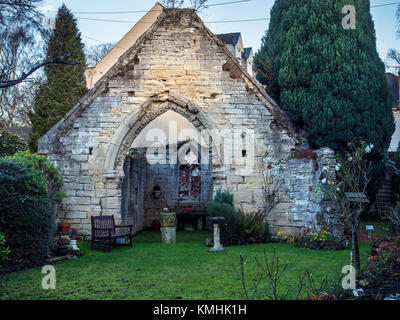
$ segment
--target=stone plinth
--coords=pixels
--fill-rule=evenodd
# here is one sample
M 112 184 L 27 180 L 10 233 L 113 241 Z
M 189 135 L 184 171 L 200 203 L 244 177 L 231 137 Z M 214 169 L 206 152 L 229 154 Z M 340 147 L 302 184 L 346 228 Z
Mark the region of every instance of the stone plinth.
M 161 227 L 160 230 L 161 230 L 162 240 L 163 243 L 168 243 L 173 244 L 171 243 L 176 243 L 176 227 Z
M 176 214 L 175 212 L 171 212 L 165 213 L 166 212 L 161 212 L 160 217 L 161 228 L 160 228 L 162 236 L 162 242 L 165 243 L 176 243 Z
M 213 241 L 214 245 L 213 246 L 210 250 L 210 252 L 225 252 L 225 250 L 222 245 L 220 241 L 220 231 L 219 224 L 225 219 L 222 217 L 214 217 L 209 219 L 213 224 Z

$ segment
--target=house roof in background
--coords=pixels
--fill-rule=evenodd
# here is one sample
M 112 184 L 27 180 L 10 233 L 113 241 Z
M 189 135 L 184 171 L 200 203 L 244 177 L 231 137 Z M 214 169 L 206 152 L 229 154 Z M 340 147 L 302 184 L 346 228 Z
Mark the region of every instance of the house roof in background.
M 97 64 L 94 68 L 86 68 L 86 84 L 88 89 L 93 88 L 95 84 L 107 71 L 111 69 L 114 64 L 118 62 L 118 60 L 156 21 L 163 11 L 164 7 L 157 2 L 152 9 L 149 10 L 125 35 Z
M 245 48 L 244 51 L 243 55 L 246 60 L 250 57 L 252 50 L 252 49 L 250 46 L 249 48 Z
M 228 44 L 236 45 L 238 42 L 241 35 L 241 33 L 239 32 L 234 33 L 220 34 L 216 35 L 217 38 L 223 42 L 223 43 Z

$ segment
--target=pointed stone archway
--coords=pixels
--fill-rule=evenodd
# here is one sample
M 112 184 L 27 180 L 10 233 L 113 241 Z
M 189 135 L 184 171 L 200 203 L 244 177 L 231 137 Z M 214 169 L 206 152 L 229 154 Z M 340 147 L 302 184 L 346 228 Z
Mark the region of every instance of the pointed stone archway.
M 103 180 L 105 188 L 105 197 L 101 199 L 101 206 L 102 214 L 113 214 L 121 218 L 121 186 L 124 175 L 124 162 L 131 146 L 135 139 L 148 124 L 159 116 L 170 110 L 175 112 L 181 115 L 194 125 L 197 130 L 206 134 L 209 139 L 207 142 L 210 149 L 211 158 L 210 161 L 213 167 L 214 171 L 212 175 L 215 178 L 221 163 L 220 137 L 218 133 L 217 127 L 214 123 L 204 112 L 184 98 L 177 98 L 176 95 L 168 92 L 153 96 L 149 99 L 136 111 L 132 113 L 124 119 L 116 131 L 109 144 L 104 162 L 103 173 Z

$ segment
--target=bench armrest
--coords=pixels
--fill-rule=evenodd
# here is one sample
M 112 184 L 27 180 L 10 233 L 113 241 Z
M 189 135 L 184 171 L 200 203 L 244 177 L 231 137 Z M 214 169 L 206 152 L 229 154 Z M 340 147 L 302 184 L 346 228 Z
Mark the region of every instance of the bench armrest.
M 117 226 L 114 227 L 118 228 L 129 228 L 129 233 L 133 234 L 132 233 L 132 230 L 134 226 L 132 225 L 121 225 Z

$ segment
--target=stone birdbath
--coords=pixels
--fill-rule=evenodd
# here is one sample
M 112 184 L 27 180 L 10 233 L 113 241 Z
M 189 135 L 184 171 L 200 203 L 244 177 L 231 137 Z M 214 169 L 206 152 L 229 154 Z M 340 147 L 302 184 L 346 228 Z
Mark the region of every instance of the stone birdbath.
M 213 223 L 213 241 L 214 245 L 213 246 L 210 250 L 210 252 L 225 252 L 225 250 L 222 245 L 220 241 L 220 230 L 219 226 L 221 222 L 223 222 L 225 218 L 223 217 L 212 217 L 208 219 Z
M 162 241 L 164 243 L 176 243 L 176 212 L 165 211 L 160 213 L 160 218 Z

